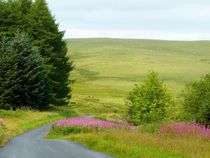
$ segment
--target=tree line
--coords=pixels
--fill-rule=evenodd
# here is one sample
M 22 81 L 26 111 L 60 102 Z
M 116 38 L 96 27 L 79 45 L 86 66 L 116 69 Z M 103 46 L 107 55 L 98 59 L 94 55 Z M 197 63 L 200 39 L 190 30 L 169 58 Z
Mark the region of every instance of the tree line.
M 29 107 L 39 109 L 44 109 L 51 104 L 60 106 L 61 105 L 66 105 L 71 97 L 71 82 L 69 78 L 70 73 L 73 68 L 72 64 L 67 56 L 67 47 L 65 41 L 63 40 L 64 32 L 59 30 L 59 26 L 51 13 L 45 0 L 0 0 L 0 108 L 7 109 L 14 109 L 24 107 Z

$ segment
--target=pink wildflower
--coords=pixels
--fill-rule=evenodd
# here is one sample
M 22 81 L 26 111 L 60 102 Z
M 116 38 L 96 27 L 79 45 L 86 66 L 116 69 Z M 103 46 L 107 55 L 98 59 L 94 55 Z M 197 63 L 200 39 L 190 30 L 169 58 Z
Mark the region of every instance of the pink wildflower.
M 210 139 L 210 129 L 205 127 L 204 125 L 199 124 L 195 122 L 176 122 L 174 123 L 162 126 L 160 129 L 160 133 L 165 134 L 169 133 L 170 134 L 175 134 L 177 136 L 198 136 L 203 137 L 209 139 Z
M 128 128 L 132 126 L 120 124 L 108 122 L 107 121 L 97 120 L 91 118 L 85 117 L 73 117 L 75 118 L 70 118 L 65 120 L 61 120 L 54 123 L 54 126 L 61 127 L 59 126 L 68 127 L 72 126 L 83 127 L 91 127 L 108 128 L 115 127 L 124 128 Z

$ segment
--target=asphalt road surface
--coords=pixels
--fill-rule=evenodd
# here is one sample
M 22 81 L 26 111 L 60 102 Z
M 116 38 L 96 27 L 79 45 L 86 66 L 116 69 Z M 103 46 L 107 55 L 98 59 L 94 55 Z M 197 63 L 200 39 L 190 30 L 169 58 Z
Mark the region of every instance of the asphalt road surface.
M 49 140 L 44 138 L 44 136 L 48 131 L 50 127 L 49 125 L 26 133 L 11 140 L 5 147 L 0 149 L 0 158 L 114 158 L 111 156 L 102 154 L 102 153 L 95 152 L 88 149 L 77 143 L 75 143 L 70 141 L 62 140 Z

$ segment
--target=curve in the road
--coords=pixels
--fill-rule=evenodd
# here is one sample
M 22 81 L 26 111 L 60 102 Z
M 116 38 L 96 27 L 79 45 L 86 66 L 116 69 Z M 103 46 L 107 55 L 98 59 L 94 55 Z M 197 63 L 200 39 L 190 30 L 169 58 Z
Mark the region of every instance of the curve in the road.
M 80 144 L 69 141 L 63 140 L 49 140 L 44 138 L 44 136 L 48 131 L 50 127 L 50 125 L 48 125 L 26 133 L 11 140 L 5 147 L 0 149 L 0 158 L 114 158 L 111 156 L 102 154 L 102 153 L 95 152 L 86 148 L 81 145 Z

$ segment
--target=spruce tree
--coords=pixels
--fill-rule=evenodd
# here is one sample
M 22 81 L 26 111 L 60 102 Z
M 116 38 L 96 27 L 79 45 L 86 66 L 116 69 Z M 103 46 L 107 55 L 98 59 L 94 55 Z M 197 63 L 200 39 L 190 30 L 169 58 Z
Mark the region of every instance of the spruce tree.
M 33 4 L 31 9 L 30 18 L 30 24 L 29 31 L 28 31 L 33 38 L 34 40 L 34 45 L 38 47 L 40 51 L 42 56 L 43 56 L 48 69 L 48 76 L 50 77 L 53 90 L 54 98 L 50 101 L 54 104 L 59 105 L 64 105 L 68 101 L 70 97 L 69 78 L 69 73 L 72 69 L 72 65 L 73 64 L 69 63 L 69 58 L 65 55 L 67 55 L 67 51 L 66 44 L 63 40 L 64 32 L 60 31 L 59 30 L 54 18 L 49 10 L 49 9 L 45 0 L 36 0 Z
M 48 100 L 50 91 L 49 83 L 48 78 L 46 74 L 46 71 L 42 57 L 41 57 L 37 48 L 33 46 L 30 40 L 26 34 L 22 33 L 17 33 L 14 39 L 8 42 L 8 41 L 1 44 L 0 57 L 0 108 L 8 109 L 12 109 L 24 107 L 29 107 L 37 109 L 42 109 L 46 108 L 49 104 Z

